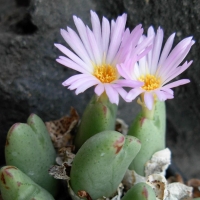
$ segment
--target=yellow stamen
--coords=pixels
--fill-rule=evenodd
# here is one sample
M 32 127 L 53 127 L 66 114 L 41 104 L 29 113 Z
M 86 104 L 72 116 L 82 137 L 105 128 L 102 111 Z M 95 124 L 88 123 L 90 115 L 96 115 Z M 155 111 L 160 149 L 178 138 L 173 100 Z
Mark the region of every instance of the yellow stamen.
M 140 76 L 139 79 L 139 80 L 144 82 L 144 85 L 141 87 L 145 90 L 148 91 L 156 89 L 160 87 L 161 83 L 161 82 L 160 78 L 158 78 L 153 75 L 147 74 L 148 75 L 143 76 L 145 75 Z
M 103 65 L 99 66 L 95 66 L 93 75 L 97 78 L 103 83 L 111 83 L 113 81 L 118 79 L 118 73 L 116 67 L 114 67 L 110 65 Z

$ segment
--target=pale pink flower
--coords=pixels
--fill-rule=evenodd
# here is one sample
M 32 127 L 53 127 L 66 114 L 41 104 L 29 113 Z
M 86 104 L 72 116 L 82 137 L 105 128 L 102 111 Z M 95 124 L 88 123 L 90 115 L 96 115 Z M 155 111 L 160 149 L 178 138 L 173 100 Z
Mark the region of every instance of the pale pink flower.
M 180 65 L 188 53 L 191 48 L 191 46 L 195 43 L 192 37 L 188 37 L 179 42 L 172 51 L 173 40 L 174 42 L 175 32 L 169 37 L 164 46 L 162 51 L 161 51 L 163 39 L 164 34 L 162 29 L 159 27 L 156 34 L 151 26 L 148 30 L 147 37 L 154 37 L 153 47 L 151 51 L 149 51 L 147 55 L 140 59 L 139 62 L 131 62 L 131 58 L 124 63 L 119 65 L 118 68 L 119 73 L 127 80 L 141 81 L 145 84 L 143 86 L 131 89 L 126 98 L 127 101 L 131 101 L 141 94 L 146 107 L 150 110 L 152 109 L 155 99 L 163 101 L 174 98 L 172 87 L 173 88 L 190 82 L 189 79 L 183 79 L 169 83 L 173 79 L 187 69 L 192 63 L 192 61 L 188 62 L 187 61 Z M 145 38 L 145 35 L 141 39 Z
M 71 90 L 76 90 L 75 93 L 78 94 L 95 85 L 95 93 L 99 96 L 105 91 L 111 103 L 119 104 L 119 93 L 124 99 L 128 93 L 121 87 L 129 85 L 129 81 L 121 80 L 120 75 L 117 69 L 117 64 L 124 62 L 126 58 L 130 53 L 130 50 L 134 51 L 135 58 L 136 61 L 143 56 L 149 51 L 151 39 L 148 38 L 139 45 L 137 45 L 140 37 L 142 36 L 143 30 L 140 25 L 136 26 L 134 30 L 130 33 L 129 29 L 125 29 L 127 14 L 118 17 L 116 21 L 112 20 L 110 25 L 110 23 L 104 16 L 101 24 L 96 12 L 91 11 L 91 18 L 92 30 L 87 26 L 85 26 L 81 19 L 74 16 L 74 22 L 78 31 L 78 34 L 67 26 L 67 30 L 61 29 L 61 34 L 62 36 L 73 51 L 60 44 L 54 44 L 58 49 L 64 53 L 67 57 L 61 56 L 56 61 L 65 66 L 80 72 L 82 74 L 74 75 L 63 82 L 63 86 L 67 86 Z M 131 83 L 132 86 L 140 86 L 143 84 L 137 80 Z

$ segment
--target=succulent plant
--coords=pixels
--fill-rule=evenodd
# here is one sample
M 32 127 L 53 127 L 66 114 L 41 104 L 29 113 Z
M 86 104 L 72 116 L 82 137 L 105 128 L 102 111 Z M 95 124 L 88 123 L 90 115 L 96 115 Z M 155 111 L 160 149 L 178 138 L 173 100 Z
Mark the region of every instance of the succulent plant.
M 132 136 L 124 136 L 120 133 L 115 131 L 104 131 L 95 135 L 87 140 L 82 146 L 77 153 L 73 162 L 70 175 L 70 185 L 76 195 L 78 192 L 83 191 L 90 195 L 92 199 L 96 199 L 100 198 L 104 196 L 108 197 L 112 195 L 116 190 L 122 179 L 128 167 L 140 149 L 141 145 L 139 140 Z
M 156 196 L 154 191 L 151 186 L 150 186 L 147 184 L 143 182 L 142 182 L 140 183 L 139 183 L 135 185 L 130 189 L 128 191 L 124 196 L 122 199 L 123 200 L 156 200 Z
M 48 192 L 40 186 L 37 184 L 29 177 L 20 170 L 17 168 L 13 166 L 6 166 L 1 168 L 0 173 L 0 178 L 1 176 L 0 183 L 0 187 L 2 198 L 5 200 L 27 200 L 31 199 L 38 200 L 54 200 L 53 196 Z
M 17 123 L 12 126 L 9 131 L 7 135 L 7 139 L 5 147 L 5 151 L 6 165 L 11 165 L 17 167 L 27 175 L 35 182 L 50 192 L 54 195 L 56 191 L 57 180 L 52 177 L 48 174 L 48 169 L 55 163 L 56 153 L 51 141 L 50 137 L 43 121 L 37 116 L 37 115 L 33 114 L 28 117 L 27 124 L 23 123 Z
M 99 97 L 95 94 L 87 106 L 82 117 L 75 140 L 75 143 L 76 149 L 79 149 L 84 142 L 89 138 L 95 134 L 96 134 L 105 130 L 114 130 L 115 128 L 115 121 L 116 117 L 117 107 L 116 105 L 111 103 L 105 93 L 104 93 Z
M 78 34 L 69 27 L 65 30 L 61 28 L 61 34 L 72 50 L 60 44 L 54 44 L 66 56 L 59 56 L 57 62 L 80 73 L 69 78 L 63 82 L 63 86 L 67 86 L 71 90 L 76 89 L 76 95 L 93 86 L 95 94 L 85 110 L 75 136 L 76 156 L 72 152 L 73 144 L 63 141 L 59 143 L 60 151 L 60 157 L 56 157 L 56 153 L 45 125 L 37 115 L 32 114 L 28 119 L 27 124 L 21 123 L 14 124 L 8 132 L 5 150 L 6 166 L 0 169 L 0 189 L 4 200 L 53 200 L 52 196 L 46 190 L 55 195 L 57 187 L 57 181 L 47 173 L 56 160 L 59 165 L 49 171 L 56 178 L 67 180 L 69 191 L 74 200 L 84 198 L 96 200 L 113 196 L 117 190 L 118 196 L 113 198 L 118 200 L 122 193 L 123 187 L 130 188 L 121 200 L 134 200 L 176 199 L 178 189 L 181 197 L 192 197 L 192 187 L 172 183 L 167 186 L 167 181 L 163 175 L 170 162 L 169 152 L 157 152 L 165 148 L 165 133 L 166 125 L 165 100 L 174 98 L 172 88 L 189 83 L 188 78 L 170 82 L 177 76 L 188 68 L 193 63 L 187 61 L 180 65 L 195 42 L 191 37 L 186 38 L 172 49 L 175 33 L 170 36 L 163 47 L 164 31 L 159 27 L 156 33 L 151 25 L 145 37 L 142 25 L 138 25 L 131 31 L 126 26 L 127 15 L 125 14 L 110 22 L 104 16 L 101 22 L 95 11 L 91 11 L 91 29 L 84 25 L 83 21 L 77 17 L 73 17 Z M 120 95 L 127 103 L 133 100 L 140 94 L 139 103 L 142 107 L 142 111 L 133 122 L 127 136 L 115 131 L 116 113 Z M 68 129 L 65 136 L 73 139 Z M 123 87 L 131 87 L 129 92 Z M 55 134 L 56 139 L 63 140 Z M 67 148 L 68 143 L 72 146 Z
M 127 135 L 131 135 L 136 137 L 140 140 L 142 145 L 141 148 L 140 152 L 138 153 L 136 157 L 131 164 L 129 168 L 129 169 L 134 170 L 139 174 L 143 176 L 144 176 L 144 171 L 146 162 L 149 160 L 154 153 L 165 148 L 165 132 L 166 122 L 165 106 L 164 102 L 161 102 L 157 101 L 155 107 L 154 116 L 153 114 L 153 119 L 148 119 L 145 115 L 143 111 L 137 116 L 130 128 Z

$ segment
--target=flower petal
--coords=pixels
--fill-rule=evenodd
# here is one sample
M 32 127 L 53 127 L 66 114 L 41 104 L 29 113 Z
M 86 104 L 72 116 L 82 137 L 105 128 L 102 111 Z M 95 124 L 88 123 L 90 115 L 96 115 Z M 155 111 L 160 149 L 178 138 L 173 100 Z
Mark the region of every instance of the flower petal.
M 127 99 L 125 100 L 129 102 L 133 100 L 139 95 L 143 92 L 145 91 L 140 88 L 135 88 L 131 90 L 130 90 L 125 99 Z
M 78 95 L 78 94 L 83 92 L 87 89 L 97 84 L 97 81 L 96 80 L 92 80 L 90 81 L 89 81 L 83 85 L 77 88 L 75 92 L 76 95 Z
M 179 75 L 183 72 L 191 65 L 193 61 L 191 61 L 188 63 L 187 64 L 187 60 L 183 65 L 176 68 L 167 75 L 166 75 L 162 78 L 164 78 L 163 84 L 162 82 L 163 85 L 170 81 Z
M 161 88 L 161 90 L 172 95 L 174 95 L 174 91 L 173 90 L 169 88 L 165 88 L 165 86 Z
M 151 74 L 155 74 L 156 70 L 157 70 L 158 60 L 160 56 L 161 46 L 162 48 L 163 36 L 163 30 L 159 27 L 157 31 L 157 33 L 155 37 L 154 42 L 152 53 L 152 58 L 151 63 L 149 67 L 150 67 L 150 72 Z
M 165 94 L 166 93 L 160 90 L 156 90 L 154 91 L 160 101 L 165 101 L 167 99 Z
M 143 29 L 141 24 L 140 24 L 136 26 L 132 31 L 129 38 L 130 38 L 130 39 L 126 41 L 126 45 L 130 45 L 130 44 L 134 47 L 136 47 L 138 44 L 138 42 L 141 37 L 143 33 Z
M 92 28 L 96 42 L 99 50 L 100 56 L 101 58 L 103 53 L 102 48 L 102 43 L 101 30 L 101 26 L 99 18 L 95 12 L 94 11 L 90 11 L 91 15 L 91 18 Z
M 87 32 L 90 43 L 90 44 L 94 57 L 95 60 L 94 60 L 97 66 L 98 66 L 102 63 L 102 59 L 101 54 L 99 50 L 99 47 L 93 33 L 89 28 L 88 26 L 87 28 Z
M 83 44 L 78 36 L 73 30 L 68 27 L 69 34 L 66 30 L 62 29 L 61 30 L 61 34 L 62 36 L 69 45 L 74 51 L 86 64 L 92 68 L 91 60 L 90 57 L 87 52 Z
M 165 95 L 167 99 L 173 99 L 174 97 L 174 95 L 167 92 L 165 92 Z
M 56 59 L 57 62 L 67 67 L 75 70 L 82 73 L 88 74 L 90 73 L 83 68 L 71 60 L 65 57 L 58 57 L 60 58 Z
M 90 44 L 87 34 L 86 27 L 81 19 L 76 17 L 77 16 L 73 16 L 74 22 L 78 31 L 80 37 L 85 47 L 90 58 L 90 60 L 94 60 L 94 58 Z
M 186 56 L 188 53 L 190 49 L 193 44 L 193 40 L 182 53 L 180 56 L 181 57 L 178 57 L 171 63 L 169 65 L 165 70 L 166 71 L 161 72 L 164 73 L 162 74 L 166 76 L 171 73 L 175 70 L 176 70 L 177 67 L 182 61 Z
M 104 85 L 100 83 L 95 87 L 95 92 L 99 97 L 104 91 Z
M 153 41 L 155 37 L 155 32 L 152 26 L 151 25 L 148 29 L 147 33 L 147 37 L 152 37 Z M 150 64 L 152 61 L 152 51 L 153 50 L 149 51 L 148 56 L 147 54 L 148 63 Z
M 106 56 L 107 54 L 108 47 L 109 43 L 110 35 L 110 25 L 108 20 L 104 17 L 103 16 L 102 25 L 102 37 L 103 53 L 104 55 L 102 56 Z M 107 57 L 103 58 L 106 59 L 106 58 Z
M 162 66 L 168 55 L 172 47 L 175 35 L 175 33 L 173 33 L 167 40 L 163 49 L 162 52 L 158 65 L 158 66 Z
M 54 44 L 57 48 L 72 60 L 83 68 L 89 72 L 92 72 L 91 68 L 87 65 L 75 54 L 67 48 L 64 46 L 60 44 Z M 61 55 L 60 57 L 63 61 L 65 59 L 62 59 Z
M 115 30 L 111 33 L 110 44 L 106 60 L 107 63 L 112 63 L 113 60 L 116 54 L 119 49 L 119 47 L 121 43 L 123 32 L 125 28 L 126 18 L 126 16 L 128 15 L 124 14 L 123 15 L 117 18 L 116 23 L 113 28 Z
M 87 74 L 80 74 L 72 76 L 62 83 L 63 86 L 68 86 L 77 80 L 80 79 L 91 76 Z
M 138 59 L 145 55 L 150 51 L 152 47 L 151 44 L 153 40 L 153 36 L 148 37 L 144 38 L 142 42 L 139 44 L 138 45 L 135 49 L 132 50 L 132 55 L 136 54 L 137 56 L 138 54 Z
M 144 82 L 132 80 L 120 79 L 121 80 L 117 80 L 115 83 L 123 87 L 132 87 L 132 88 L 136 87 L 140 87 L 144 85 Z
M 100 81 L 94 77 L 92 76 L 88 77 L 90 76 L 86 77 L 85 77 L 77 80 L 71 84 L 68 88 L 68 89 L 73 90 L 85 84 L 90 81 L 96 81 L 96 83 L 99 83 Z
M 105 90 L 108 97 L 111 103 L 114 103 L 118 105 L 119 101 L 119 96 L 116 90 L 114 89 L 113 89 L 112 85 L 108 84 L 104 84 Z
M 131 77 L 129 71 L 125 68 L 125 64 L 119 64 L 121 65 L 117 65 L 117 69 L 120 75 L 126 79 L 131 79 Z
M 127 91 L 120 87 L 116 87 L 115 89 L 126 102 L 131 102 L 127 100 L 126 101 Z
M 191 81 L 188 79 L 183 79 L 176 81 L 168 84 L 163 87 L 164 88 L 172 88 L 182 85 L 189 83 Z
M 159 75 L 162 74 L 162 75 L 168 73 L 171 69 L 176 67 L 180 64 L 187 54 L 193 43 L 192 41 L 192 37 L 188 37 L 177 44 L 176 46 L 172 51 L 163 64 L 163 66 L 161 70 L 160 68 Z

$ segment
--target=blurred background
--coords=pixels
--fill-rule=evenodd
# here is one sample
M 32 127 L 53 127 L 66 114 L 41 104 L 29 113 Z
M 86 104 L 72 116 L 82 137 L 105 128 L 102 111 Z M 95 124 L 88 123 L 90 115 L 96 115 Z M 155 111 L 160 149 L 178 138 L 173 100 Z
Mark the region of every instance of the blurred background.
M 61 85 L 61 83 L 76 72 L 58 64 L 55 60 L 61 53 L 54 47 L 54 43 L 66 44 L 60 35 L 59 29 L 68 26 L 75 29 L 72 16 L 75 15 L 81 18 L 84 22 L 90 26 L 90 10 L 95 10 L 100 17 L 105 16 L 110 20 L 125 12 L 128 16 L 127 26 L 131 29 L 141 22 L 146 33 L 147 28 L 152 24 L 156 30 L 160 25 L 164 30 L 165 37 L 164 41 L 174 32 L 176 32 L 175 45 L 184 38 L 192 35 L 196 42 L 189 54 L 186 60 L 193 60 L 192 66 L 177 78 L 189 78 L 191 83 L 174 89 L 175 95 L 175 99 L 166 101 L 167 115 L 167 145 L 172 151 L 173 163 L 180 168 L 186 178 L 200 178 L 200 66 L 200 46 L 199 42 L 200 36 L 200 1 L 196 0 L 184 0 L 180 1 L 168 0 L 97 0 L 0 0 L 0 165 L 4 165 L 4 145 L 7 132 L 12 125 L 17 122 L 26 122 L 26 120 L 31 113 L 35 113 L 41 117 L 44 121 L 54 120 L 68 114 L 71 106 L 75 108 L 81 116 L 86 105 L 93 93 L 93 88 L 77 96 L 71 91 Z M 118 117 L 123 118 L 129 125 L 140 109 L 136 102 L 126 103 L 121 100 L 119 107 Z

